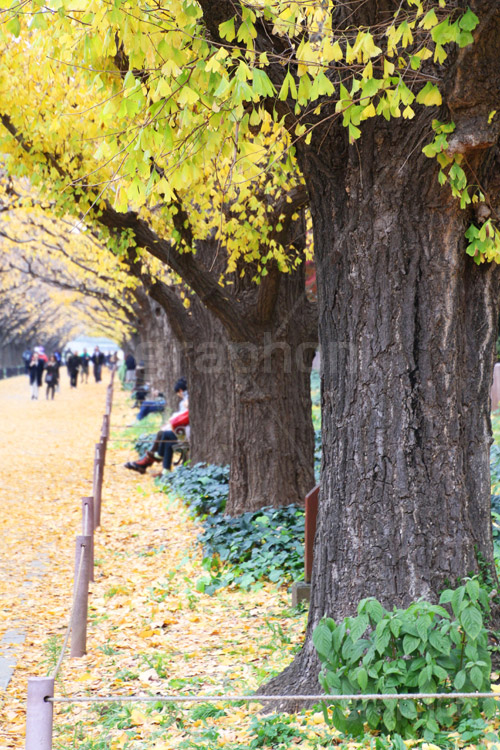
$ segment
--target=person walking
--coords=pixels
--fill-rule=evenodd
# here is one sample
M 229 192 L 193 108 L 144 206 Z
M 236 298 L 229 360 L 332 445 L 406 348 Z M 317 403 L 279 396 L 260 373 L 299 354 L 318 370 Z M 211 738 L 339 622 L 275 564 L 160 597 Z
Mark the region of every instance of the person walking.
M 101 382 L 102 371 L 102 367 L 104 363 L 105 359 L 103 352 L 100 351 L 98 346 L 96 346 L 93 353 L 92 357 L 94 378 L 96 383 Z
M 45 368 L 48 361 L 48 358 L 44 351 L 44 347 L 38 347 L 34 350 L 38 353 L 37 378 L 37 384 L 39 389 L 41 388 L 43 381 L 43 373 Z
M 136 371 L 136 361 L 132 353 L 128 352 L 125 358 L 125 366 L 126 370 L 125 375 L 125 383 L 133 383 L 135 379 Z
M 29 373 L 29 367 L 32 355 L 32 353 L 30 349 L 25 349 L 22 354 L 23 363 L 24 363 L 26 375 L 27 374 Z
M 53 400 L 58 382 L 59 378 L 59 366 L 53 354 L 49 358 L 46 368 L 45 382 L 47 386 L 46 391 L 46 398 L 49 399 L 49 394 Z
M 48 361 L 48 357 L 45 353 L 43 346 L 38 346 L 33 350 L 38 356 L 38 371 L 37 369 L 38 374 L 37 378 L 38 382 L 39 389 L 42 385 L 43 379 L 43 372 L 46 365 Z
M 31 357 L 28 367 L 29 381 L 31 389 L 31 399 L 38 399 L 39 377 L 39 369 L 41 364 L 43 371 L 43 362 L 40 361 L 38 353 L 34 352 Z
M 60 352 L 59 351 L 55 351 L 54 353 L 54 357 L 57 365 L 57 371 L 58 375 L 56 387 L 55 389 L 58 393 L 60 389 L 60 369 L 63 363 L 62 360 L 62 356 Z
M 75 353 L 71 353 L 67 360 L 68 373 L 70 377 L 70 387 L 75 388 L 77 387 L 78 373 L 80 364 L 80 360 L 79 356 Z
M 81 377 L 81 383 L 88 383 L 89 365 L 91 358 L 85 347 L 81 356 L 80 355 Z

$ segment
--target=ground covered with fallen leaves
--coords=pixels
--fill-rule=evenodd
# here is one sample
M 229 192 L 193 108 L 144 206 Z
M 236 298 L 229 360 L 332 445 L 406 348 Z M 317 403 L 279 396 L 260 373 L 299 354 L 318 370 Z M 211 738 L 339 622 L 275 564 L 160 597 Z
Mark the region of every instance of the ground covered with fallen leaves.
M 132 474 L 122 464 L 132 456 L 126 427 L 134 417 L 129 398 L 117 383 L 103 492 L 102 525 L 95 538 L 95 582 L 91 584 L 87 656 L 73 660 L 67 655 L 56 683 L 57 697 L 145 694 L 248 694 L 289 663 L 303 635 L 306 615 L 290 608 L 289 592 L 270 583 L 253 592 L 222 590 L 212 597 L 197 591 L 196 583 L 204 574 L 197 538 L 198 529 L 178 500 L 159 493 L 151 477 Z M 76 535 L 81 533 L 81 497 L 91 495 L 94 445 L 99 440 L 108 376 L 102 384 L 88 383 L 71 390 L 64 372 L 61 389 L 54 401 L 30 401 L 27 380 L 22 377 L 0 382 L 0 409 L 2 414 L 0 484 L 1 522 L 0 635 L 13 627 L 24 632 L 27 640 L 17 653 L 17 667 L 7 690 L 0 694 L 0 747 L 5 750 L 24 747 L 27 677 L 52 673 L 70 616 Z M 324 747 L 336 739 L 319 713 L 313 711 L 289 721 L 285 717 L 257 718 L 258 706 L 221 704 L 167 705 L 157 703 L 91 704 L 55 703 L 54 747 L 95 750 L 241 747 L 262 746 Z
M 150 474 L 141 476 L 124 469 L 124 462 L 135 456 L 131 448 L 133 412 L 129 395 L 116 383 L 103 491 L 102 524 L 95 536 L 95 580 L 91 586 L 86 657 L 70 659 L 68 649 L 55 685 L 56 702 L 54 713 L 54 749 L 63 750 L 251 750 L 258 748 L 321 750 L 325 748 L 388 748 L 374 737 L 361 743 L 349 742 L 324 722 L 322 712 L 314 708 L 295 716 L 263 715 L 259 704 L 202 701 L 192 704 L 151 701 L 101 703 L 94 699 L 111 696 L 204 695 L 249 695 L 290 662 L 303 639 L 306 613 L 291 608 L 288 590 L 267 582 L 254 591 L 221 589 L 212 597 L 200 592 L 196 583 L 206 575 L 197 538 L 199 529 L 179 500 L 159 492 Z M 81 533 L 81 498 L 91 494 L 94 446 L 99 439 L 109 374 L 101 385 L 90 382 L 71 390 L 64 372 L 61 389 L 54 401 L 30 401 L 28 384 L 24 376 L 0 382 L 0 509 L 0 642 L 11 631 L 25 634 L 25 642 L 16 649 L 16 667 L 8 688 L 0 694 L 0 750 L 24 749 L 27 679 L 53 673 L 67 629 L 71 606 L 76 535 Z M 435 744 L 412 740 L 402 744 L 428 750 L 440 750 Z M 151 431 L 160 417 L 156 414 L 145 427 Z M 72 703 L 76 697 L 91 698 L 91 703 Z M 496 747 L 487 741 L 481 747 Z

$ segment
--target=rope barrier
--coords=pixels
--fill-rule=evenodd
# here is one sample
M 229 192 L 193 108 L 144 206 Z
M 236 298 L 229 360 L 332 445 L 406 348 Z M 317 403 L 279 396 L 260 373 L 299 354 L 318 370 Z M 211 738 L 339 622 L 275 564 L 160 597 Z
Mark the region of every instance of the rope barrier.
M 55 680 L 56 678 L 64 658 L 69 639 L 73 625 L 74 616 L 76 607 L 76 599 L 74 596 L 73 600 L 69 623 L 58 661 L 51 677 Z M 75 586 L 75 590 L 78 590 L 83 564 L 85 548 L 83 544 L 81 547 L 79 565 Z
M 101 432 L 101 442 L 98 446 L 100 458 L 94 461 L 94 489 L 97 489 L 99 504 L 97 503 L 94 490 L 91 498 L 81 498 L 84 505 L 82 518 L 83 535 L 76 537 L 75 564 L 73 599 L 68 626 L 58 659 L 52 676 L 28 678 L 26 709 L 26 725 L 25 750 L 53 750 L 53 704 L 49 700 L 54 694 L 54 684 L 65 656 L 70 636 L 72 634 L 71 657 L 80 657 L 86 653 L 87 622 L 88 616 L 88 580 L 93 580 L 94 514 L 94 502 L 100 506 L 100 487 L 96 485 L 96 480 L 102 481 L 102 471 L 104 464 L 105 448 L 109 430 L 112 393 L 113 372 L 106 402 L 106 412 L 103 424 L 104 436 Z M 96 476 L 96 463 L 98 471 Z
M 175 695 L 139 696 L 135 695 L 127 696 L 122 695 L 86 697 L 49 697 L 45 700 L 54 703 L 94 703 L 117 702 L 173 702 L 262 702 L 289 700 L 312 701 L 327 701 L 331 703 L 349 700 L 399 700 L 442 699 L 491 698 L 500 699 L 500 693 L 490 692 L 460 693 L 411 693 L 389 694 L 370 694 L 318 695 L 314 694 L 282 695 L 248 695 L 244 696 L 222 695 Z

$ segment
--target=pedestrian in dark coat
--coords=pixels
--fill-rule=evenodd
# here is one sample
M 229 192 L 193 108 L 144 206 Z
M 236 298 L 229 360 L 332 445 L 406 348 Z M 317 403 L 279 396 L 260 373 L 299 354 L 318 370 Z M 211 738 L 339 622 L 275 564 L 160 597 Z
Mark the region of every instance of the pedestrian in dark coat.
M 133 355 L 129 351 L 125 358 L 125 366 L 126 370 L 125 375 L 125 382 L 133 382 L 135 378 L 136 370 L 136 361 Z
M 55 390 L 58 384 L 59 376 L 59 366 L 53 354 L 49 359 L 47 364 L 46 369 L 45 381 L 47 386 L 46 393 L 46 398 L 49 399 L 49 393 L 54 400 Z
M 31 399 L 38 399 L 38 393 L 39 383 L 38 384 L 40 364 L 43 371 L 43 362 L 41 362 L 37 353 L 33 353 L 28 366 L 29 381 L 31 389 Z
M 77 386 L 78 373 L 80 364 L 80 360 L 79 356 L 75 353 L 71 353 L 67 361 L 67 365 L 68 371 L 70 378 L 70 386 L 75 389 Z
M 104 353 L 99 350 L 99 347 L 96 346 L 92 357 L 94 377 L 96 383 L 101 381 L 102 367 L 105 361 Z
M 43 380 L 43 372 L 46 365 L 48 361 L 48 358 L 44 351 L 44 347 L 40 346 L 36 346 L 34 350 L 38 357 L 37 372 L 37 383 L 39 388 L 41 387 Z

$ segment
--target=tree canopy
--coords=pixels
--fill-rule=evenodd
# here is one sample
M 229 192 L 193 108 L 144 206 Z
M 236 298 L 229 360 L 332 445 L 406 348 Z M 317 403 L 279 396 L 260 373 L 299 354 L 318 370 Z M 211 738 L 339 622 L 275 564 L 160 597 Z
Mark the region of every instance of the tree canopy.
M 295 167 L 295 145 L 310 142 L 313 128 L 342 121 L 352 145 L 361 137 L 364 122 L 372 118 L 411 120 L 419 106 L 438 108 L 442 103 L 440 85 L 451 55 L 472 44 L 479 17 L 461 1 L 410 0 L 387 4 L 380 16 L 367 5 L 315 0 L 306 3 L 277 0 L 238 3 L 179 0 L 144 7 L 133 2 L 81 3 L 56 0 L 49 2 L 5 3 L 1 66 L 4 81 L 0 101 L 1 120 L 8 133 L 2 140 L 2 149 L 12 154 L 11 168 L 50 190 L 63 210 L 73 210 L 76 199 L 80 214 L 99 213 L 107 204 L 120 213 L 136 209 L 162 237 L 166 232 L 187 245 L 177 220 L 179 197 L 188 207 L 193 240 L 205 236 L 208 227 L 225 241 L 230 271 L 240 256 L 259 263 L 258 273 L 266 273 L 265 263 L 275 256 L 284 268 L 288 264 L 275 237 L 268 236 L 281 219 L 273 207 L 273 198 L 283 186 L 301 182 Z M 448 183 L 464 208 L 470 203 L 487 204 L 484 189 L 464 170 L 464 154 L 453 146 L 454 121 L 436 119 L 422 147 L 428 156 L 439 159 L 439 181 Z M 479 261 L 496 259 L 500 248 L 496 226 L 486 205 L 478 221 L 468 229 L 468 252 Z M 483 132 L 497 131 L 497 112 L 484 112 Z M 259 184 L 268 200 L 259 200 Z
M 106 251 L 91 232 L 84 226 L 78 226 L 72 218 L 52 216 L 50 205 L 44 204 L 27 180 L 14 180 L 4 175 L 0 182 L 0 298 L 10 320 L 8 327 L 10 336 L 27 343 L 37 337 L 44 341 L 57 340 L 59 345 L 78 330 L 85 328 L 97 334 L 110 335 L 120 341 L 133 330 L 136 279 L 130 274 L 127 263 Z

